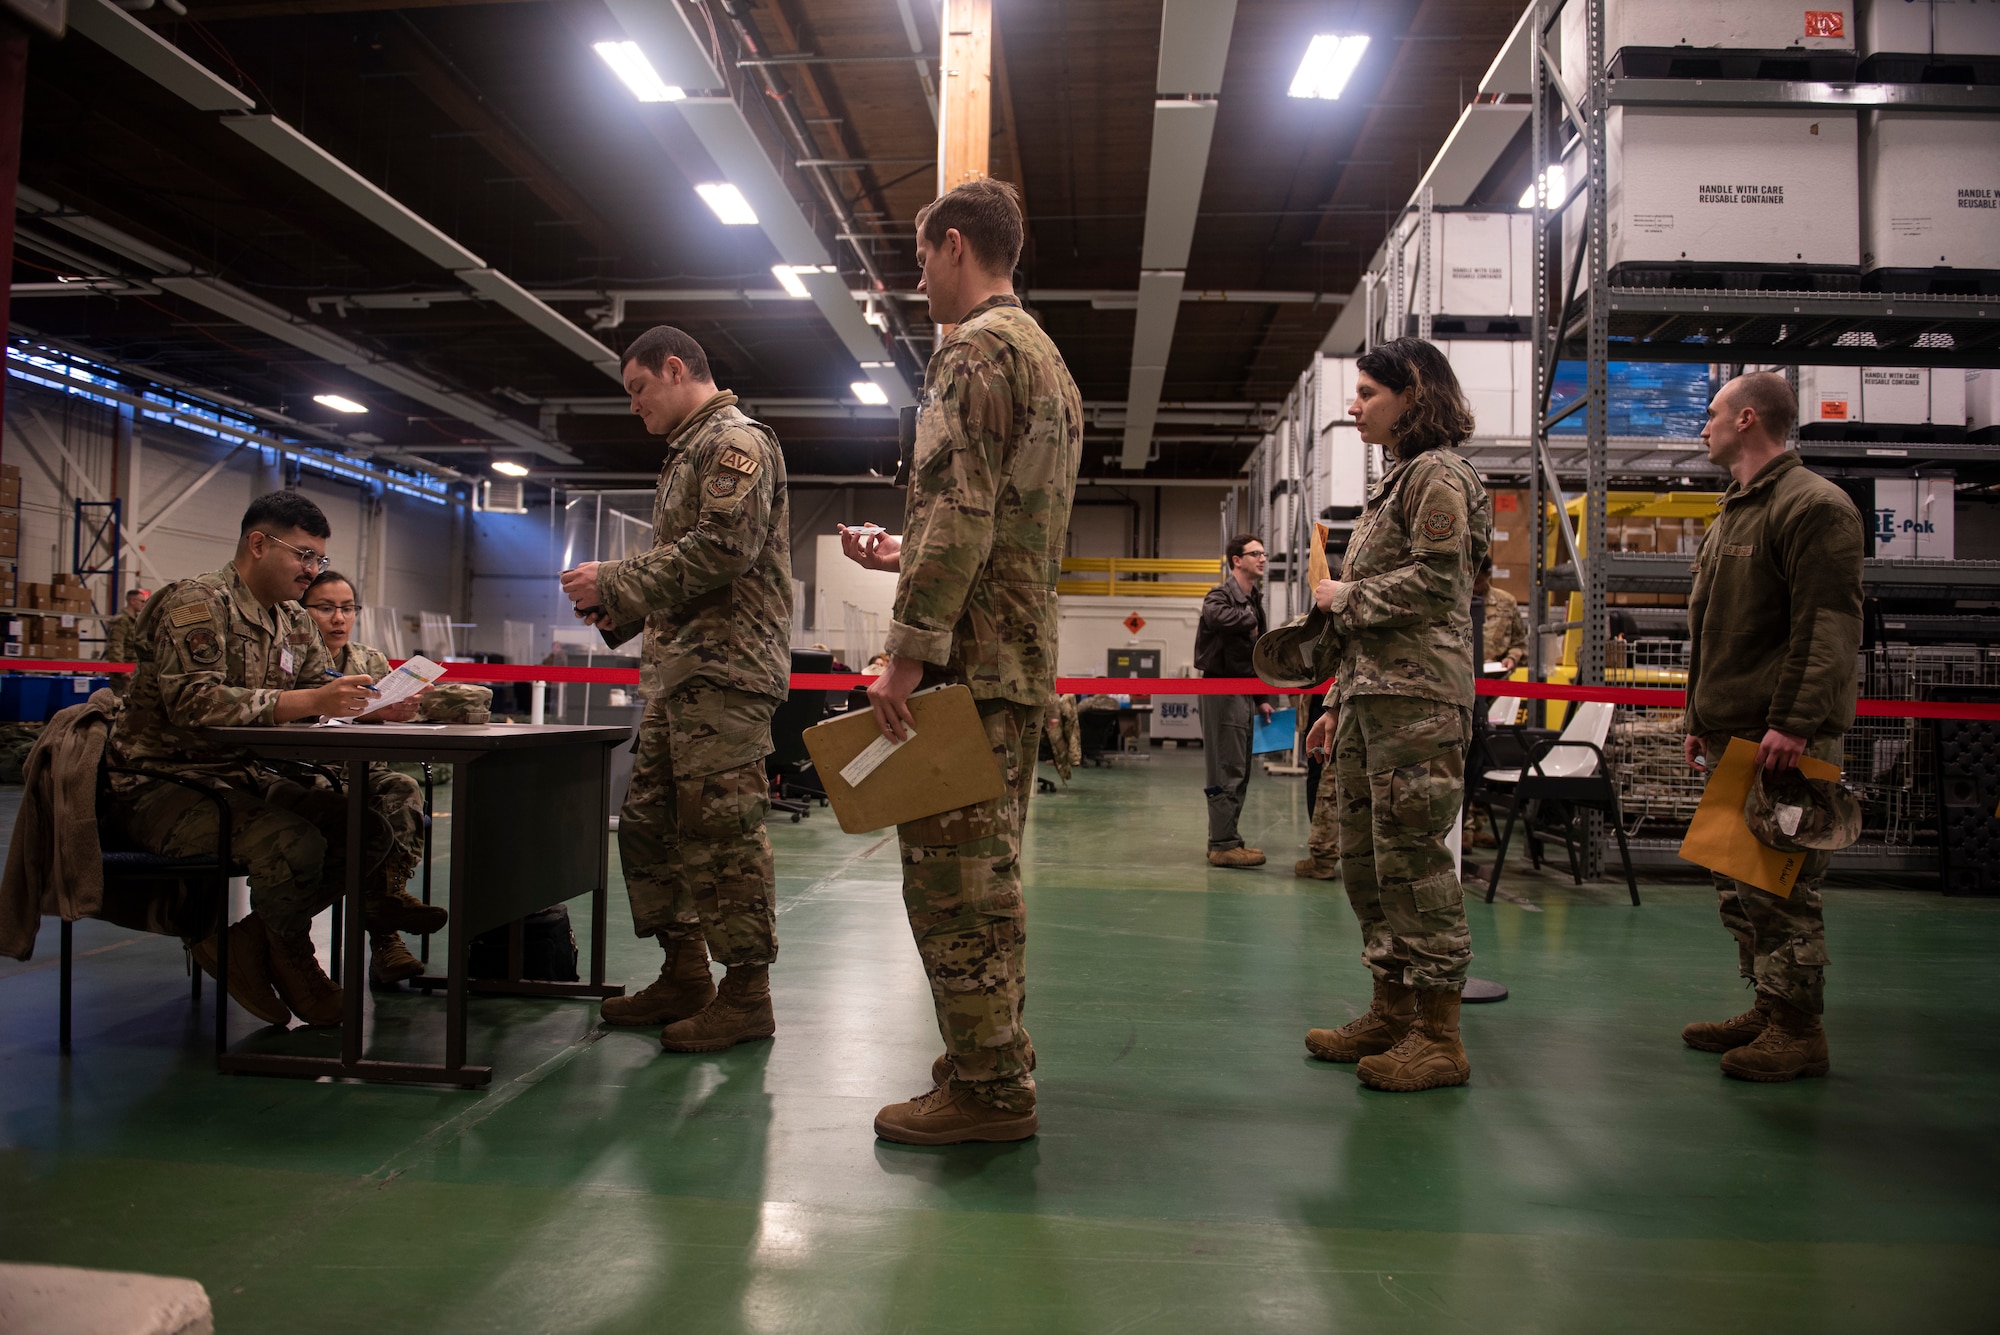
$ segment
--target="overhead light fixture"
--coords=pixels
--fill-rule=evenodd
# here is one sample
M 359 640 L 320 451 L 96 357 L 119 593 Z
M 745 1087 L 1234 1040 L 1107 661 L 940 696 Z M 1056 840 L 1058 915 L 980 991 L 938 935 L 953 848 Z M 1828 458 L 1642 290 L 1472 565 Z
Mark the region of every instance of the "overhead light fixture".
M 342 395 L 333 393 L 324 393 L 313 396 L 313 401 L 323 406 L 345 414 L 365 414 L 368 410 L 364 405 Z
M 1552 164 L 1545 170 L 1543 178 L 1547 185 L 1545 207 L 1552 209 L 1559 207 L 1567 197 L 1566 173 L 1562 164 Z M 1535 205 L 1537 193 L 1536 183 L 1531 182 L 1521 197 L 1517 207 L 1530 210 Z
M 496 460 L 491 464 L 492 470 L 505 476 L 519 478 L 528 476 L 529 470 L 524 466 L 510 460 Z
M 600 42 L 593 44 L 596 51 L 641 102 L 653 103 L 679 101 L 685 98 L 684 89 L 663 82 L 637 43 L 628 40 L 620 42 Z
M 758 217 L 738 188 L 726 182 L 697 184 L 696 191 L 725 225 L 758 225 Z
M 780 264 L 772 266 L 772 272 L 783 289 L 790 297 L 797 299 L 805 299 L 810 297 L 810 293 L 798 276 L 802 272 L 813 272 L 817 266 L 795 266 Z
M 1365 35 L 1321 34 L 1311 40 L 1289 90 L 1290 97 L 1326 100 L 1338 100 L 1371 40 Z
M 849 388 L 859 402 L 865 405 L 882 406 L 888 403 L 888 396 L 883 388 L 871 381 L 853 382 Z

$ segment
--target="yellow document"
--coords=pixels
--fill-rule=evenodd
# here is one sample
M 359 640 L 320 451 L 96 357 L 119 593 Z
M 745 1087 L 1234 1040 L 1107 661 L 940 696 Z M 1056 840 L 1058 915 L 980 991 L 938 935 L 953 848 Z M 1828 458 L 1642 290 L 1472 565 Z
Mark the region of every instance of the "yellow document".
M 1734 737 L 1709 782 L 1678 853 L 1682 859 L 1787 899 L 1808 854 L 1776 850 L 1760 842 L 1749 828 L 1742 813 L 1755 777 L 1758 743 Z M 1806 777 L 1836 780 L 1842 775 L 1839 766 L 1802 755 L 1797 764 Z
M 1315 522 L 1312 526 L 1312 543 L 1308 559 L 1308 580 L 1306 592 L 1309 599 L 1318 582 L 1332 578 L 1326 554 L 1326 546 L 1330 530 L 1326 524 Z

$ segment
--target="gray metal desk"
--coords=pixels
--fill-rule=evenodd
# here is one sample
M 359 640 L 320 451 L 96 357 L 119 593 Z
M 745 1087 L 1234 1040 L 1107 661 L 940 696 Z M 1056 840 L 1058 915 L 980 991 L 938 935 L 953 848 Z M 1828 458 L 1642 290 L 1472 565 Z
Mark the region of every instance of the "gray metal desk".
M 621 995 L 624 988 L 604 985 L 608 880 L 611 755 L 632 736 L 628 726 L 358 725 L 339 727 L 228 727 L 203 730 L 208 739 L 274 759 L 345 766 L 348 803 L 343 965 L 344 1011 L 339 1058 L 224 1051 L 217 1061 L 222 1072 L 478 1086 L 490 1082 L 491 1067 L 466 1065 L 466 964 L 471 936 L 587 892 L 593 896 L 590 983 L 482 982 L 477 990 L 536 995 L 603 997 Z M 374 1061 L 362 1056 L 365 971 L 362 829 L 371 762 L 451 764 L 454 790 L 448 906 L 451 918 L 449 964 L 443 984 L 448 992 L 444 1064 Z

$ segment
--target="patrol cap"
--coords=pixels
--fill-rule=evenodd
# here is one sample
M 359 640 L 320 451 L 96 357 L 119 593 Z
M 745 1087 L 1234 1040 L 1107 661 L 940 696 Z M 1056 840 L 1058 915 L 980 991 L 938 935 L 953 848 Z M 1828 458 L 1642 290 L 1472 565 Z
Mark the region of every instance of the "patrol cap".
M 1759 769 L 1745 801 L 1744 816 L 1749 829 L 1764 845 L 1785 852 L 1831 851 L 1845 848 L 1857 841 L 1861 827 L 1861 812 L 1854 792 L 1836 780 L 1810 778 L 1797 769 L 1778 771 Z
M 430 722 L 468 724 L 484 724 L 490 722 L 493 693 L 489 687 L 467 683 L 447 682 L 433 686 L 421 699 L 421 717 Z
M 1258 677 L 1267 684 L 1281 688 L 1300 688 L 1317 686 L 1333 676 L 1338 662 L 1339 640 L 1331 622 L 1315 610 L 1302 615 L 1260 637 L 1253 648 L 1253 666 Z

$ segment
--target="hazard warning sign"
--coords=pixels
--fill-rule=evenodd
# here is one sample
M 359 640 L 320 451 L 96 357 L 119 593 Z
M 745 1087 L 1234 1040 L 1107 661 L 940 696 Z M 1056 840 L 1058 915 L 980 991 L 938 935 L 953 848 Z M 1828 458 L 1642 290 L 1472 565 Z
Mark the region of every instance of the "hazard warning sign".
M 1129 633 L 1135 636 L 1142 630 L 1147 623 L 1138 613 L 1133 612 L 1123 622 Z

